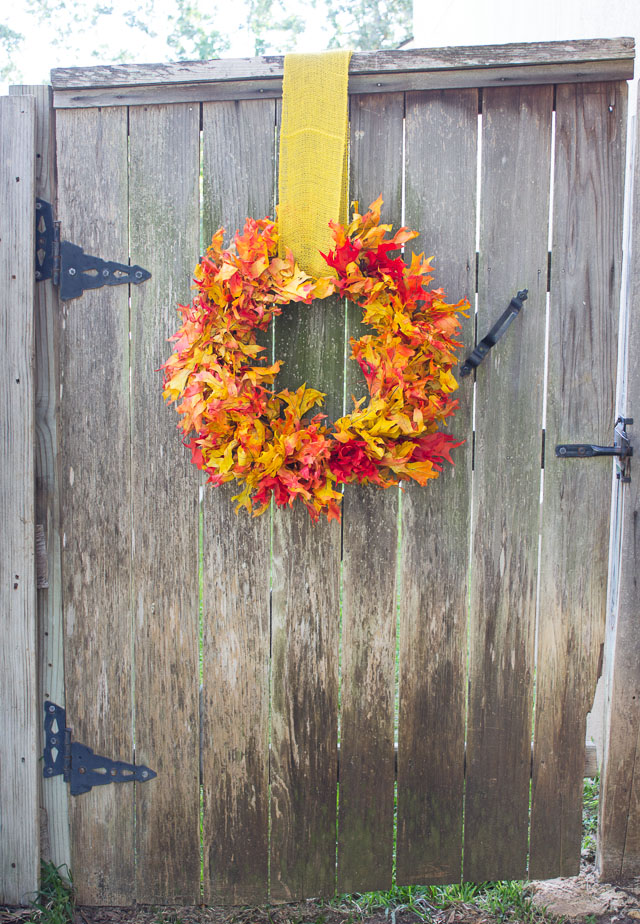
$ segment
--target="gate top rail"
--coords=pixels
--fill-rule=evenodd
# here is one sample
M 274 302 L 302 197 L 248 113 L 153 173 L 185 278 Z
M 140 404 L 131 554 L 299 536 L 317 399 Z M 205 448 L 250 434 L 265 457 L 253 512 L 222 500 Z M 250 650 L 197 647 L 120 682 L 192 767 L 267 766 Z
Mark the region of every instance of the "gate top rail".
M 633 79 L 635 44 L 632 38 L 622 38 L 423 49 L 389 50 L 355 53 L 351 58 L 349 92 L 353 94 L 451 88 L 586 82 Z M 55 108 L 65 108 L 240 99 L 276 98 L 282 96 L 283 56 L 265 56 L 257 58 L 221 59 L 179 63 L 58 68 L 51 71 Z

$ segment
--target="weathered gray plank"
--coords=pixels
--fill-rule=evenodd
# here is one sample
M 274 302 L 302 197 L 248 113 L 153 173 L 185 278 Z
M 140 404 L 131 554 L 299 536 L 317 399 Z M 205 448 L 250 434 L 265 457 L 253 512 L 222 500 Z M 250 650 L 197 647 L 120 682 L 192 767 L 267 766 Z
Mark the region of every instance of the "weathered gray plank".
M 470 663 L 464 837 L 464 879 L 473 880 L 522 878 L 526 874 L 539 512 L 541 434 L 548 237 L 552 88 L 488 90 L 484 95 L 478 329 L 480 339 L 519 289 L 529 289 L 529 300 L 506 337 L 488 356 L 477 372 L 476 432 L 470 626 Z
M 633 77 L 633 61 L 630 59 L 622 65 L 616 61 L 557 64 L 552 63 L 531 65 L 520 64 L 511 66 L 408 72 L 403 71 L 356 75 L 350 76 L 349 93 L 358 95 L 376 93 L 384 94 L 411 91 L 445 89 L 536 85 L 616 80 Z M 231 100 L 253 100 L 282 97 L 282 78 L 259 78 L 254 79 L 200 83 L 136 85 L 124 88 L 106 87 L 54 91 L 54 108 L 84 108 L 89 107 Z
M 3 309 L 0 315 L 0 340 L 3 344 L 2 374 L 0 378 L 0 422 L 1 444 L 0 490 L 1 554 L 0 610 L 3 621 L 3 644 L 0 650 L 0 700 L 3 712 L 3 731 L 0 785 L 0 901 L 13 904 L 28 904 L 38 886 L 39 868 L 38 729 L 41 714 L 37 699 L 35 549 L 34 520 L 34 326 L 33 322 L 34 278 L 33 274 L 35 174 L 35 99 L 30 96 L 0 97 L 0 182 L 5 195 L 0 217 L 0 290 L 3 294 Z
M 271 829 L 271 899 L 284 900 L 335 893 L 336 825 L 339 582 L 340 578 L 340 525 L 335 522 L 312 524 L 305 508 L 275 510 L 274 515 L 273 544 L 272 635 Z M 318 341 L 310 340 L 309 349 L 321 353 Z M 286 355 L 280 332 L 278 356 Z
M 246 217 L 258 219 L 266 216 L 275 217 L 274 164 L 276 137 L 275 115 L 276 105 L 274 101 L 262 100 L 212 103 L 203 105 L 204 219 L 205 236 L 204 245 L 208 246 L 213 233 L 223 225 L 226 231 L 225 243 L 232 243 L 235 233 L 243 230 Z M 239 156 L 229 157 L 229 150 L 237 152 Z
M 176 330 L 176 304 L 189 302 L 192 271 L 199 255 L 200 108 L 196 104 L 134 108 L 129 111 L 130 260 L 152 272 L 151 280 L 131 288 L 131 434 L 133 559 L 132 589 L 135 617 L 135 703 L 136 761 L 154 768 L 158 778 L 136 788 L 136 899 L 140 903 L 197 904 L 200 900 L 199 670 L 198 555 L 198 509 L 199 477 L 176 431 L 176 414 L 163 405 L 161 376 L 156 372 L 171 351 L 165 340 Z
M 452 47 L 425 49 L 384 50 L 353 53 L 350 64 L 350 74 L 375 76 L 387 73 L 499 67 L 518 65 L 535 66 L 540 64 L 579 65 L 601 62 L 617 62 L 625 71 L 619 79 L 628 77 L 627 70 L 634 57 L 634 42 L 632 38 L 615 38 L 539 43 L 516 43 L 490 46 Z M 284 56 L 266 56 L 261 58 L 224 59 L 166 64 L 156 64 L 58 68 L 51 70 L 51 82 L 55 89 L 99 87 L 125 87 L 144 84 L 194 83 L 283 78 Z
M 638 773 L 640 742 L 640 639 L 638 632 L 638 577 L 640 573 L 638 525 L 640 521 L 640 500 L 636 465 L 631 471 L 632 483 L 618 486 L 617 499 L 620 509 L 622 546 L 611 554 L 617 555 L 618 591 L 617 607 L 607 615 L 605 659 L 606 703 L 605 743 L 601 773 L 600 804 L 596 865 L 600 879 L 610 882 L 638 876 L 640 871 L 640 777 Z M 640 329 L 637 306 L 640 293 L 640 161 L 636 135 L 629 294 L 627 303 L 626 382 L 625 411 L 629 415 L 640 404 L 640 368 L 636 360 L 640 346 Z
M 637 630 L 638 598 L 637 535 L 638 509 L 637 482 L 632 473 L 632 482 L 626 486 L 619 482 L 616 486 L 611 555 L 612 559 L 610 601 L 606 617 L 606 634 L 604 664 L 606 712 L 604 750 L 601 772 L 600 809 L 596 864 L 601 878 L 611 881 L 636 876 L 640 870 L 640 844 L 637 837 L 639 812 L 637 761 L 640 714 L 639 638 Z M 631 224 L 631 241 L 628 284 L 625 288 L 621 327 L 622 377 L 619 386 L 620 411 L 631 415 L 638 402 L 640 375 L 637 360 L 640 331 L 636 304 L 640 290 L 640 165 L 637 142 L 639 122 L 636 115 Z
M 397 490 L 347 485 L 343 505 L 343 579 L 340 770 L 338 869 L 338 892 L 351 892 L 390 888 L 392 869 L 395 759 L 394 734 L 396 611 Z M 402 178 L 404 94 L 353 97 L 351 103 L 351 199 L 359 200 L 361 213 L 381 194 L 385 198 L 382 220 L 400 227 L 402 215 Z M 346 372 L 347 412 L 352 408 L 351 396 L 358 398 L 367 395 L 366 382 L 356 361 L 348 361 Z M 361 320 L 361 309 L 349 303 L 347 309 L 347 341 L 372 331 Z
M 270 640 L 270 515 L 251 518 L 243 511 L 236 515 L 231 498 L 237 491 L 232 485 L 219 488 L 204 487 L 203 705 L 204 871 L 205 902 L 231 904 L 263 904 L 268 896 L 269 668 Z M 217 227 L 226 226 L 228 242 L 247 217 L 262 218 L 274 210 L 275 103 L 271 101 L 209 104 L 203 106 L 203 148 L 205 248 Z M 239 153 L 230 158 L 229 150 Z
M 553 244 L 551 283 L 544 495 L 542 511 L 537 675 L 530 846 L 530 875 L 535 878 L 578 875 L 580 865 L 584 748 L 587 715 L 593 702 L 605 630 L 611 478 L 611 460 L 574 463 L 556 458 L 554 448 L 559 443 L 593 442 L 602 445 L 611 443 L 616 391 L 618 310 L 622 253 L 622 230 L 627 119 L 626 84 L 557 87 Z
M 271 758 L 270 897 L 274 900 L 288 900 L 316 895 L 331 895 L 335 892 L 337 801 L 337 731 L 341 524 L 324 520 L 314 525 L 304 507 L 273 509 L 272 576 Z M 331 421 L 341 415 L 343 406 L 344 306 L 334 297 L 307 305 L 289 304 L 275 323 L 275 357 L 284 361 L 275 388 L 296 388 L 305 383 L 326 393 L 323 410 Z
M 638 876 L 640 872 L 640 778 L 637 772 L 640 737 L 640 637 L 637 630 L 638 604 L 638 576 L 640 572 L 638 530 L 640 501 L 636 471 L 632 469 L 632 482 L 627 485 L 618 484 L 617 499 L 622 540 L 621 548 L 612 550 L 613 555 L 620 554 L 614 570 L 618 577 L 617 607 L 607 614 L 605 665 L 607 716 L 601 783 L 600 809 L 596 865 L 601 879 L 612 881 Z M 640 366 L 636 360 L 640 349 L 640 327 L 637 307 L 640 296 L 640 146 L 638 139 L 640 120 L 636 114 L 631 239 L 628 294 L 625 310 L 626 319 L 625 364 L 626 392 L 622 397 L 625 413 L 632 414 L 640 404 Z
M 338 667 L 340 552 L 341 528 L 337 522 L 313 524 L 303 507 L 274 510 L 272 576 L 271 826 L 271 899 L 288 900 L 316 895 L 331 895 L 335 891 Z M 304 371 L 304 379 L 325 391 L 331 382 L 319 371 L 323 355 L 331 354 L 334 345 L 343 343 L 339 305 L 322 302 L 300 309 L 311 314 L 308 334 L 302 336 L 303 321 L 290 318 L 289 341 L 282 327 L 276 327 L 276 356 Z M 328 408 L 330 415 L 342 403 L 341 387 Z M 291 387 L 302 380 L 297 375 Z
M 268 733 L 269 711 L 269 514 L 253 520 L 243 511 L 235 518 L 232 488 L 206 488 L 204 507 L 204 616 L 203 691 L 203 817 L 205 901 L 214 904 L 264 904 L 268 893 L 268 792 L 269 774 Z
M 64 610 L 67 717 L 77 739 L 101 754 L 128 761 L 133 761 L 132 719 L 131 522 L 129 404 L 129 320 L 128 287 L 99 288 L 63 305 L 61 323 L 60 394 L 61 498 L 63 538 L 62 569 Z M 128 186 L 127 111 L 121 108 L 60 113 L 56 121 L 58 176 L 58 214 L 66 238 L 83 247 L 86 252 L 124 261 L 128 253 Z M 134 899 L 134 845 L 133 786 L 101 786 L 71 801 L 72 870 L 78 902 L 86 904 L 130 904 Z
M 638 601 L 637 554 L 633 554 L 638 547 L 638 501 L 631 482 L 630 488 L 625 490 L 625 539 L 621 563 L 622 569 L 619 609 L 612 641 L 613 672 L 607 736 L 601 773 L 600 808 L 596 865 L 600 879 L 607 881 L 627 880 L 637 876 L 640 869 L 640 806 L 638 764 L 640 716 L 638 706 L 640 699 L 640 683 L 638 679 L 639 648 L 637 626 Z M 638 345 L 638 336 L 630 332 L 629 346 Z M 637 396 L 637 381 L 632 387 Z
M 43 526 L 46 549 L 48 587 L 38 589 L 37 598 L 38 651 L 39 671 L 38 702 L 42 703 L 47 699 L 65 707 L 61 580 L 61 547 L 58 466 L 58 420 L 59 371 L 58 366 L 59 332 L 58 326 L 59 310 L 56 289 L 50 279 L 37 282 L 35 292 L 35 522 Z M 41 856 L 58 866 L 70 866 L 69 822 L 67 786 L 61 775 L 41 783 L 41 803 L 43 810 L 41 825 Z M 10 87 L 10 94 L 28 93 L 36 99 L 36 195 L 51 203 L 55 203 L 55 143 L 51 88 L 44 85 Z
M 459 408 L 449 430 L 467 443 L 454 451 L 455 467 L 446 467 L 438 479 L 424 488 L 412 485 L 403 492 L 401 570 L 397 878 L 399 883 L 458 882 L 461 872 L 467 634 L 469 536 L 471 506 L 472 420 L 473 380 L 460 378 Z M 474 303 L 477 163 L 478 94 L 475 90 L 409 94 L 406 99 L 406 223 L 421 234 L 411 245 L 415 251 L 434 255 L 434 286 L 443 287 L 450 302 L 466 297 Z M 474 343 L 473 306 L 461 329 L 462 357 Z

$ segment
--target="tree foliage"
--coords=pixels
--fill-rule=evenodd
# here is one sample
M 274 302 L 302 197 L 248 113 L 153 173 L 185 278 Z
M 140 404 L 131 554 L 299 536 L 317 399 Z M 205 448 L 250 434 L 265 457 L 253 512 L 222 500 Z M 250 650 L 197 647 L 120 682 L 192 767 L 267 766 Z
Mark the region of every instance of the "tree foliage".
M 170 31 L 167 37 L 167 46 L 174 52 L 177 60 L 204 60 L 218 57 L 229 48 L 229 39 L 215 27 L 219 19 L 216 9 L 202 10 L 196 0 L 176 0 L 177 13 L 169 18 Z
M 204 4 L 201 0 L 176 0 L 177 14 L 169 16 L 170 28 L 166 43 L 179 60 L 208 59 L 218 57 L 230 48 L 229 30 L 220 31 L 220 23 L 225 21 L 216 6 Z M 305 29 L 305 18 L 290 11 L 284 0 L 244 0 L 245 15 L 237 21 L 236 30 L 247 35 L 251 43 L 253 55 L 291 51 L 295 44 L 296 37 Z
M 301 0 L 239 0 L 231 13 L 225 0 L 168 0 L 167 12 L 160 16 L 152 0 L 25 0 L 36 28 L 46 29 L 48 43 L 58 48 L 69 62 L 90 58 L 104 64 L 135 60 L 192 60 L 216 58 L 244 42 L 250 55 L 281 54 L 294 50 L 307 27 L 310 11 L 314 16 L 314 40 L 317 48 L 349 47 L 357 50 L 396 47 L 406 41 L 411 30 L 412 0 L 309 0 L 306 7 Z M 0 77 L 18 74 L 12 63 L 17 57 L 22 36 L 3 25 L 0 29 L 0 48 L 7 63 L 0 71 Z
M 71 59 L 83 58 L 87 55 L 100 63 L 117 63 L 134 60 L 137 55 L 135 50 L 141 35 L 156 37 L 156 18 L 153 9 L 153 0 L 138 0 L 136 7 L 129 7 L 129 0 L 92 3 L 81 0 L 26 0 L 27 9 L 37 26 L 46 28 L 47 40 L 50 45 L 57 48 Z M 118 26 L 118 43 L 109 40 L 107 27 L 114 23 Z
M 280 54 L 293 50 L 295 46 L 295 39 L 305 30 L 305 21 L 303 16 L 289 10 L 282 0 L 275 2 L 271 0 L 248 0 L 247 29 L 252 39 L 253 45 L 253 54 L 262 55 L 269 53 Z
M 328 48 L 347 47 L 361 51 L 399 47 L 411 38 L 413 4 L 412 0 L 352 0 L 346 4 L 344 0 L 321 0 L 326 12 L 331 34 Z
M 0 24 L 0 81 L 4 81 L 16 79 L 19 72 L 15 61 L 23 36 L 10 28 L 4 24 Z

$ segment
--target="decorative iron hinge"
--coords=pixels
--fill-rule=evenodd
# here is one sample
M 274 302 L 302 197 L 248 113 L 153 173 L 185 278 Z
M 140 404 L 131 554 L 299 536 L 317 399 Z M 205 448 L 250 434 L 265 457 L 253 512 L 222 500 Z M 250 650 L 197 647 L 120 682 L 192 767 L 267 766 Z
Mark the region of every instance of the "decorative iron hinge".
M 630 460 L 633 453 L 630 437 L 626 430 L 627 426 L 633 425 L 633 418 L 626 418 L 619 416 L 616 422 L 614 432 L 614 446 L 603 446 L 592 444 L 563 444 L 557 445 L 555 451 L 556 457 L 566 459 L 580 459 L 604 456 L 616 456 L 617 478 L 624 483 L 630 483 Z
M 139 266 L 108 261 L 85 253 L 81 247 L 66 241 L 61 241 L 60 232 L 60 222 L 54 221 L 52 205 L 39 197 L 36 201 L 36 265 L 35 276 L 37 281 L 52 278 L 54 284 L 59 286 L 59 292 L 61 300 L 69 300 L 80 296 L 85 290 L 98 288 L 105 285 L 140 284 L 151 277 L 151 273 Z
M 156 777 L 157 773 L 145 766 L 132 764 L 96 755 L 89 747 L 71 740 L 71 729 L 66 727 L 66 713 L 64 709 L 47 700 L 44 705 L 45 719 L 44 724 L 45 736 L 43 777 L 48 778 L 58 775 L 63 775 L 65 781 L 70 783 L 70 795 L 77 795 L 90 791 L 93 786 L 119 782 L 146 782 Z
M 524 302 L 528 296 L 528 289 L 520 290 L 512 299 L 509 305 L 484 338 L 480 341 L 472 352 L 467 358 L 460 368 L 460 377 L 465 377 L 482 362 L 490 350 L 504 334 L 522 308 Z

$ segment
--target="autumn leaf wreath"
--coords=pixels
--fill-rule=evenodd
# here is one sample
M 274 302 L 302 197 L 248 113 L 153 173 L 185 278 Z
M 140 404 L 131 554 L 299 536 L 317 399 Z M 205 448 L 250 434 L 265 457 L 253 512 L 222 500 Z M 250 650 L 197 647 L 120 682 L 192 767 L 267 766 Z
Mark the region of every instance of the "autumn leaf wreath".
M 362 216 L 355 210 L 349 227 L 331 222 L 334 247 L 325 256 L 328 274 L 314 279 L 300 269 L 289 250 L 283 259 L 278 256 L 278 224 L 272 220 L 247 218 L 243 232 L 236 235 L 234 248 L 222 249 L 223 229 L 218 230 L 195 272 L 196 293 L 190 305 L 178 307 L 183 323 L 172 339 L 176 348 L 163 367 L 165 400 L 176 403 L 185 445 L 191 450 L 192 462 L 206 473 L 212 485 L 236 481 L 241 489 L 233 499 L 256 516 L 267 510 L 272 494 L 277 505 L 292 505 L 298 497 L 313 518 L 340 519 L 341 484 L 357 482 L 386 488 L 410 479 L 422 485 L 439 474 L 457 441 L 439 428 L 458 406 L 451 393 L 458 387 L 451 371 L 457 360 L 459 313 L 469 308 L 467 300 L 447 305 L 442 289 L 429 289 L 431 262 L 414 254 L 408 266 L 397 251 L 418 234 L 403 227 L 390 237 L 391 226 L 380 224 L 381 197 Z M 351 340 L 351 358 L 357 360 L 366 380 L 369 397 L 355 401 L 352 412 L 333 422 L 311 409 L 322 405 L 324 394 L 305 384 L 293 391 L 273 387 L 282 361 L 270 363 L 256 337 L 289 302 L 310 303 L 336 293 L 362 308 L 363 320 L 374 332 Z

